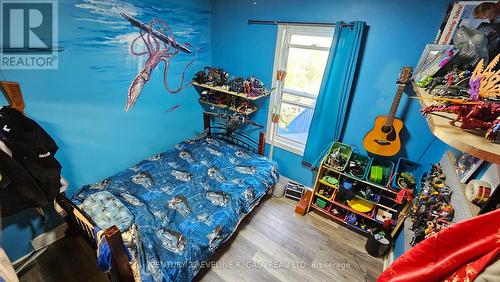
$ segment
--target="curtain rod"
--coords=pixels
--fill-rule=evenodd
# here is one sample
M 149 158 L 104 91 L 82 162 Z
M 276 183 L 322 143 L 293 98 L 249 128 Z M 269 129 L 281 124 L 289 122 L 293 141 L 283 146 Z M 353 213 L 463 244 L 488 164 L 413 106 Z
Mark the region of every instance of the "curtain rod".
M 252 24 L 271 25 L 285 24 L 296 25 L 306 25 L 304 26 L 311 25 L 334 26 L 337 24 L 333 23 L 321 22 L 305 22 L 289 21 L 285 21 L 273 20 L 275 21 L 267 20 L 250 20 L 252 19 L 248 20 L 248 24 Z M 353 24 L 342 24 L 342 26 L 348 26 L 352 28 Z

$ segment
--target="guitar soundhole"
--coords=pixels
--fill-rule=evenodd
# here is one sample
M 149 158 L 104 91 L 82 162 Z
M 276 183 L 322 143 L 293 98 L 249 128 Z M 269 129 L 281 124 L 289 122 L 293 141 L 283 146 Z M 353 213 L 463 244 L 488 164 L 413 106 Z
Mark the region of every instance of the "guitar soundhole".
M 382 128 L 382 132 L 387 133 L 391 132 L 392 128 L 391 126 L 383 126 Z

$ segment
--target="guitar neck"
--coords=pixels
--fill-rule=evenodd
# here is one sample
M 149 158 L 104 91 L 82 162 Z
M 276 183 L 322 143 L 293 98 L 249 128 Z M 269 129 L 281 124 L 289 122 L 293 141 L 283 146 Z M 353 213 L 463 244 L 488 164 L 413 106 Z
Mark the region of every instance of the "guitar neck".
M 386 122 L 384 126 L 388 127 L 392 126 L 402 95 L 405 85 L 406 84 L 398 84 L 398 87 L 397 92 L 392 103 L 389 113 L 387 116 Z

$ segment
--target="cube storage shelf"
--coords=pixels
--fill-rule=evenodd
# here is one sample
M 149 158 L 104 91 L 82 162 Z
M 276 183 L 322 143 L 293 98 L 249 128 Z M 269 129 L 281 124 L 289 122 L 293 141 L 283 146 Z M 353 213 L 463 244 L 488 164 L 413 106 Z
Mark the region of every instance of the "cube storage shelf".
M 314 192 L 309 204 L 308 210 L 313 209 L 359 233 L 367 235 L 369 229 L 382 227 L 384 222 L 376 218 L 378 214 L 383 215 L 390 214 L 393 222 L 390 228 L 393 237 L 401 227 L 406 216 L 410 203 L 405 200 L 401 203 L 396 203 L 397 192 L 390 189 L 391 182 L 385 186 L 368 181 L 368 180 L 359 178 L 340 170 L 334 168 L 326 164 L 327 156 L 322 162 L 318 172 L 314 187 Z M 365 213 L 357 211 L 350 207 L 348 203 L 339 199 L 338 195 L 339 187 L 346 178 L 350 181 L 355 181 L 360 185 L 370 189 L 376 194 L 381 196 L 378 201 L 366 198 L 362 195 L 355 193 L 354 198 L 361 199 L 373 205 L 373 207 L 369 212 Z M 340 181 L 337 185 L 332 184 L 322 179 L 326 175 L 332 176 Z M 327 188 L 332 192 L 325 195 Z M 321 207 L 323 202 L 326 202 L 325 208 Z M 321 199 L 319 202 L 321 206 L 317 204 L 317 199 Z

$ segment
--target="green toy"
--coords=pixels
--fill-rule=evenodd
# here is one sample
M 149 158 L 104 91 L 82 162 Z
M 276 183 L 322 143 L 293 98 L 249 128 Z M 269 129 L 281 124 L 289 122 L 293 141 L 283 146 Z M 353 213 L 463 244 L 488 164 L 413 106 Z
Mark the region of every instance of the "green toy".
M 327 203 L 328 202 L 320 198 L 317 198 L 316 201 L 316 205 L 321 208 L 324 209 L 326 207 Z
M 323 180 L 326 182 L 335 186 L 337 186 L 339 182 L 338 179 L 332 176 L 330 176 L 326 175 L 322 177 L 322 181 Z
M 382 166 L 372 166 L 370 172 L 370 181 L 376 183 L 380 184 L 381 183 L 383 179 L 383 175 L 384 169 Z
M 405 188 L 414 189 L 416 186 L 416 182 L 415 178 L 412 173 L 406 172 L 401 172 L 399 175 L 399 177 L 397 183 L 399 187 L 404 189 Z
M 416 86 L 421 88 L 425 88 L 432 82 L 433 78 L 430 76 L 425 77 L 422 81 L 416 82 Z

